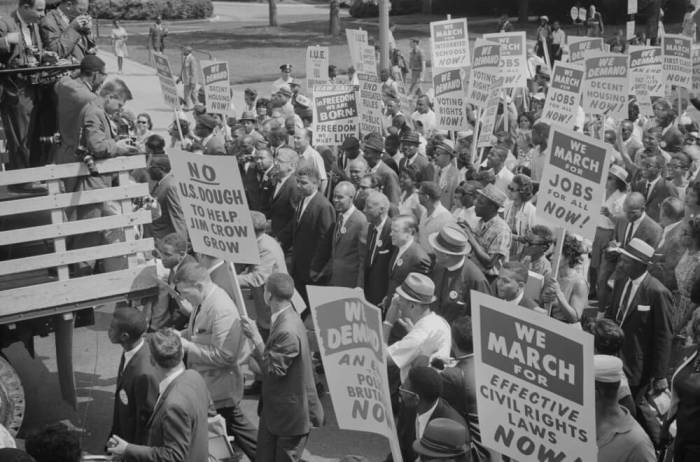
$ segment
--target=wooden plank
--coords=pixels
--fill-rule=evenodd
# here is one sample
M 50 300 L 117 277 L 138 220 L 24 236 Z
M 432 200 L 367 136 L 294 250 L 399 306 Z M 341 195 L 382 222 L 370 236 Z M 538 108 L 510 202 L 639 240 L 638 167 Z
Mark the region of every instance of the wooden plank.
M 150 211 L 141 210 L 122 215 L 117 215 L 53 224 L 31 227 L 0 232 L 0 246 L 68 236 L 103 230 L 130 227 L 151 222 L 151 215 Z
M 70 178 L 81 176 L 86 176 L 90 174 L 86 166 L 83 162 L 76 162 L 67 164 L 52 164 L 41 167 L 23 169 L 0 172 L 0 186 L 4 186 L 35 181 L 46 181 L 54 179 Z M 97 161 L 97 168 L 100 173 L 109 173 L 121 171 L 126 171 L 146 167 L 145 155 L 136 155 L 118 157 Z
M 136 240 L 136 232 L 133 226 L 124 228 L 125 241 L 131 241 Z M 123 200 L 119 203 L 123 214 L 130 212 L 134 209 L 131 200 Z M 127 256 L 127 267 L 132 267 L 138 265 L 138 258 L 136 252 Z M 129 183 L 129 172 L 123 171 L 118 173 L 119 184 L 122 185 Z
M 19 288 L 0 292 L 0 321 L 5 316 L 15 315 L 41 309 L 76 303 L 139 291 L 153 288 L 157 286 L 156 271 L 153 263 L 123 270 L 84 277 Z
M 138 252 L 145 252 L 152 251 L 154 247 L 153 238 L 144 239 L 128 242 L 121 242 L 105 245 L 67 251 L 60 253 L 45 254 L 29 257 L 4 261 L 0 268 L 0 276 L 37 269 L 54 267 L 87 261 L 126 255 Z
M 56 209 L 51 211 L 51 224 L 59 224 L 64 222 L 64 209 Z M 49 180 L 47 183 L 48 191 L 50 195 L 59 194 L 61 189 L 61 180 Z M 65 237 L 58 237 L 54 239 L 54 252 L 59 254 L 66 251 L 66 241 Z M 62 265 L 57 268 L 57 276 L 59 280 L 68 280 L 70 277 L 69 269 L 67 265 Z M 21 231 L 16 234 L 25 234 Z
M 45 210 L 49 210 L 110 201 L 126 199 L 148 195 L 148 184 L 130 184 L 122 186 L 70 193 L 65 193 L 53 195 L 29 198 L 0 202 L 0 216 L 14 215 L 20 213 L 27 213 Z

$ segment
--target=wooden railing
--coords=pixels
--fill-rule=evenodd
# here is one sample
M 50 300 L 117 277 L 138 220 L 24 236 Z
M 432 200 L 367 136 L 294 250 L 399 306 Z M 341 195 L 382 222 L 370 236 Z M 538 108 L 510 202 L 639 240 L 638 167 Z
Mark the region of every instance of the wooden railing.
M 50 223 L 16 229 L 0 229 L 0 247 L 11 248 L 38 241 L 44 241 L 49 252 L 36 255 L 0 260 L 0 276 L 6 281 L 13 278 L 20 283 L 0 291 L 0 323 L 4 323 L 68 311 L 94 302 L 154 294 L 157 286 L 154 263 L 138 259 L 138 253 L 150 254 L 153 249 L 153 238 L 137 239 L 135 226 L 150 223 L 152 214 L 146 210 L 134 210 L 132 199 L 148 195 L 148 185 L 129 183 L 129 171 L 145 167 L 144 156 L 114 158 L 98 162 L 97 167 L 100 174 L 118 173 L 119 186 L 101 189 L 68 193 L 60 192 L 63 179 L 89 175 L 87 168 L 83 163 L 55 165 L 19 170 L 0 172 L 0 187 L 36 181 L 44 181 L 48 188 L 48 195 L 11 199 L 0 201 L 0 221 L 13 215 L 39 213 L 50 214 Z M 126 269 L 80 277 L 72 277 L 68 265 L 87 261 L 103 259 L 112 257 L 126 257 Z M 122 229 L 124 241 L 86 248 L 67 249 L 66 239 L 86 233 Z M 66 209 L 70 210 L 77 206 L 106 202 L 115 200 L 121 208 L 121 214 L 66 222 Z M 26 277 L 41 271 L 48 277 Z M 21 281 L 31 281 L 24 286 Z

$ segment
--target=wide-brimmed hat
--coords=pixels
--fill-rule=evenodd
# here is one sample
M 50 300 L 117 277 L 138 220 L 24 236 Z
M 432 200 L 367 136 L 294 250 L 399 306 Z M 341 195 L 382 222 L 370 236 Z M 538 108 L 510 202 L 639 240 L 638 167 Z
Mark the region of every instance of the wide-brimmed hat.
M 502 208 L 507 198 L 506 194 L 499 188 L 492 184 L 487 184 L 484 188 L 476 190 L 477 192 Z
M 405 143 L 419 145 L 420 141 L 419 134 L 411 131 L 406 133 L 401 136 L 400 141 L 401 143 Z
M 642 263 L 650 264 L 654 255 L 654 248 L 645 242 L 638 238 L 632 238 L 629 243 L 622 248 L 618 249 L 619 253 Z
M 467 432 L 465 427 L 459 423 L 451 419 L 445 418 L 437 418 L 432 420 L 428 423 L 422 436 L 419 440 L 414 441 L 413 448 L 416 453 L 429 458 L 454 458 L 465 454 L 467 450 Z
M 610 166 L 609 170 L 609 174 L 613 175 L 622 181 L 626 183 L 629 175 L 627 171 L 622 167 L 618 165 L 614 164 Z
M 428 240 L 431 246 L 436 250 L 442 253 L 450 255 L 465 255 L 469 253 L 471 249 L 466 234 L 459 226 L 453 225 L 447 225 L 438 232 L 433 233 L 429 235 Z
M 384 141 L 382 136 L 375 132 L 371 132 L 364 138 L 364 150 L 370 150 L 380 152 L 380 153 L 384 151 Z
M 456 155 L 453 142 L 450 140 L 446 139 L 437 143 L 434 147 L 435 156 L 440 154 L 445 153 L 451 156 L 451 157 L 455 157 Z
M 408 274 L 408 275 L 403 282 L 396 290 L 397 294 L 410 301 L 421 304 L 430 304 L 434 302 L 436 298 L 434 294 L 435 288 L 433 281 L 428 276 L 418 273 L 413 272 Z
M 253 121 L 257 121 L 257 114 L 252 111 L 244 111 L 239 119 L 240 122 L 248 120 Z

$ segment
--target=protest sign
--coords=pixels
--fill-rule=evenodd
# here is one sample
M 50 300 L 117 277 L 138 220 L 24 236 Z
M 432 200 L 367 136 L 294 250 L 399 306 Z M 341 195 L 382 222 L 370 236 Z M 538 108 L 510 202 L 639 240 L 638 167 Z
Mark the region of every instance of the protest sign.
M 602 38 L 597 38 L 574 36 L 569 36 L 567 39 L 567 43 L 569 47 L 569 62 L 572 63 L 580 62 L 584 60 L 584 53 L 588 51 L 593 51 L 597 50 L 602 51 L 604 50 L 603 45 L 604 43 Z
M 473 63 L 470 74 L 470 78 L 467 99 L 467 103 L 471 104 L 481 109 L 485 108 L 490 89 L 493 82 L 498 74 L 500 61 L 500 44 L 481 39 L 477 39 L 474 46 L 473 52 L 474 56 Z
M 638 1 L 636 0 L 628 0 L 628 3 L 627 14 L 633 15 L 631 14 L 636 14 L 638 10 Z
M 500 44 L 500 75 L 504 78 L 503 86 L 506 88 L 522 88 L 526 87 L 526 79 L 528 74 L 527 61 L 526 38 L 525 31 L 517 32 L 488 34 L 484 34 L 483 38 Z
M 558 124 L 565 127 L 573 129 L 573 124 L 578 110 L 582 86 L 584 71 L 580 66 L 556 62 L 552 74 L 551 82 L 543 110 L 541 121 L 553 124 Z
M 593 356 L 593 336 L 577 328 L 517 305 L 477 291 L 471 291 L 471 298 L 477 405 L 482 445 L 520 462 L 558 461 L 563 462 L 597 462 L 597 455 Z
M 156 69 L 165 103 L 170 107 L 175 108 L 179 107 L 179 99 L 175 79 L 172 73 L 169 61 L 166 55 L 158 53 L 154 53 L 153 57 Z
M 700 46 L 694 44 L 693 49 L 693 59 L 692 82 L 692 93 L 696 95 L 700 92 Z
M 377 75 L 377 63 L 376 52 L 374 47 L 367 45 L 362 45 L 358 48 L 360 49 L 361 71 L 357 71 L 369 74 Z
M 255 264 L 259 263 L 258 245 L 236 157 L 227 156 L 209 156 L 171 149 L 168 156 L 171 162 L 173 175 L 178 185 L 178 190 L 190 237 L 194 251 L 233 262 Z
M 629 50 L 630 60 L 630 80 L 634 81 L 635 75 L 646 74 L 648 82 L 648 89 L 651 96 L 664 97 L 665 79 L 663 68 L 663 57 L 661 47 L 641 46 L 630 46 Z
M 463 131 L 468 126 L 466 105 L 464 99 L 466 95 L 464 85 L 465 75 L 465 71 L 461 69 L 453 69 L 449 70 L 437 70 L 433 77 L 434 96 L 436 123 L 437 129 Z
M 468 66 L 470 63 L 469 42 L 466 17 L 434 22 L 430 23 L 432 49 L 432 68 L 458 68 Z
M 326 84 L 329 82 L 328 68 L 329 64 L 329 51 L 328 47 L 314 46 L 308 46 L 306 54 L 306 87 L 310 93 L 315 85 Z
M 228 63 L 224 62 L 202 61 L 200 64 L 203 76 L 203 80 L 207 112 L 217 114 L 226 114 L 230 111 L 231 99 L 232 98 L 229 77 Z
M 608 169 L 608 146 L 603 142 L 574 131 L 553 126 L 550 132 L 548 147 L 546 153 L 537 204 L 536 217 L 553 227 L 560 227 L 593 241 L 601 206 L 605 197 L 605 187 Z
M 382 133 L 382 97 L 379 79 L 376 74 L 364 73 L 358 73 L 359 87 L 358 114 L 359 112 L 359 129 L 361 134 L 366 134 L 372 132 Z
M 366 46 L 368 43 L 368 35 L 366 31 L 358 29 L 346 29 L 346 36 L 351 58 L 351 62 L 357 72 L 367 72 L 362 68 L 361 51 L 361 46 Z
M 401 458 L 391 406 L 387 373 L 386 350 L 383 338 L 381 310 L 365 301 L 361 290 L 337 287 L 307 286 L 318 345 L 338 425 L 341 429 L 375 433 L 387 437 L 390 442 L 394 459 Z
M 661 45 L 663 56 L 663 68 L 666 78 L 666 85 L 680 87 L 688 89 L 692 88 L 692 72 L 693 68 L 692 55 L 692 38 L 681 35 L 663 35 Z
M 629 61 L 628 56 L 617 53 L 597 52 L 586 52 L 585 65 L 585 75 L 583 85 L 583 109 L 590 114 L 603 114 L 618 120 L 625 120 L 628 116 L 628 97 L 629 91 L 628 68 Z
M 498 108 L 502 95 L 503 81 L 503 77 L 499 77 L 493 81 L 487 101 L 485 110 L 481 117 L 481 121 L 480 130 L 478 138 L 478 148 L 484 147 L 492 145 L 492 136 L 496 122 Z
M 627 41 L 632 40 L 635 36 L 635 28 L 636 24 L 634 20 L 630 21 L 627 21 L 626 26 L 626 39 Z
M 313 92 L 313 125 L 314 143 L 332 146 L 340 146 L 348 136 L 359 137 L 359 126 L 355 87 L 351 85 L 328 85 L 316 85 Z
M 578 12 L 579 14 L 578 7 L 574 6 L 573 6 L 570 11 L 570 14 L 572 21 L 576 22 L 577 21 L 579 17 Z
M 652 102 L 651 104 L 651 96 L 649 90 L 651 82 L 647 74 L 633 74 L 634 79 L 632 83 L 632 92 L 635 96 L 638 108 L 641 115 L 649 117 L 654 117 Z

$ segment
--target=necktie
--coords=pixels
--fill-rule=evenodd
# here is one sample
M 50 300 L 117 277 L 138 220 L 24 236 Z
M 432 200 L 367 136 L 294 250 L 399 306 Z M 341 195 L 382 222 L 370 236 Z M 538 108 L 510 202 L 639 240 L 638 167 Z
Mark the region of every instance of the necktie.
M 376 228 L 372 227 L 370 228 L 372 235 L 371 233 L 370 244 L 370 266 L 373 262 L 375 252 L 375 248 L 377 237 L 377 233 Z
M 304 200 L 302 199 L 299 204 L 297 209 L 296 218 L 297 223 L 299 223 L 302 215 L 303 210 L 303 206 Z
M 121 378 L 125 364 L 125 356 L 124 352 L 122 352 L 119 365 L 118 368 L 118 381 Z
M 624 320 L 630 300 L 631 290 L 633 285 L 631 280 L 628 280 L 627 284 L 623 292 L 621 299 L 616 318 L 616 322 L 620 325 Z
M 623 245 L 627 245 L 630 241 L 632 239 L 633 231 L 633 223 L 630 222 L 628 225 L 625 236 L 625 241 L 624 239 Z
M 336 232 L 335 237 L 336 241 L 340 239 L 342 232 L 344 221 L 344 215 L 341 213 L 339 213 L 338 216 L 336 223 Z
M 645 199 L 648 199 L 649 194 L 651 187 L 651 183 L 647 181 L 645 185 L 644 192 Z

